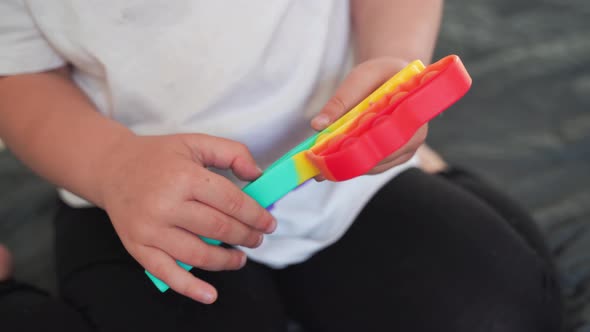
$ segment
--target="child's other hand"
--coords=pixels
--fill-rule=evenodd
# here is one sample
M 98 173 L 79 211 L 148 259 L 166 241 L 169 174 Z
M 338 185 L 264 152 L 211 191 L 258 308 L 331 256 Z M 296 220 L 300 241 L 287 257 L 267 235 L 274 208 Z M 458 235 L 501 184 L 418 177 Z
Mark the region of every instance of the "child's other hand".
M 102 200 L 97 203 L 107 211 L 118 234 L 126 249 L 141 265 L 176 291 L 197 301 L 208 303 L 214 302 L 217 296 L 215 288 L 186 271 L 176 264 L 176 260 L 210 271 L 240 269 L 246 262 L 246 255 L 242 251 L 205 244 L 197 235 L 220 240 L 228 244 L 253 248 L 259 246 L 263 238 L 263 233 L 272 233 L 277 223 L 270 214 L 229 180 L 208 170 L 207 167 L 232 170 L 240 179 L 251 181 L 261 174 L 247 148 L 240 143 L 216 137 L 196 134 L 164 136 L 136 136 L 125 138 L 113 153 L 103 161 L 99 196 Z
M 370 60 L 357 65 L 348 75 L 331 98 L 319 113 L 312 120 L 311 125 L 314 129 L 319 131 L 324 129 L 355 106 L 386 81 L 406 66 L 408 62 L 397 58 L 385 57 Z M 392 167 L 403 163 L 411 159 L 420 145 L 425 141 L 428 130 L 428 124 L 423 125 L 405 145 L 383 160 L 371 170 L 367 173 L 372 174 L 380 173 Z

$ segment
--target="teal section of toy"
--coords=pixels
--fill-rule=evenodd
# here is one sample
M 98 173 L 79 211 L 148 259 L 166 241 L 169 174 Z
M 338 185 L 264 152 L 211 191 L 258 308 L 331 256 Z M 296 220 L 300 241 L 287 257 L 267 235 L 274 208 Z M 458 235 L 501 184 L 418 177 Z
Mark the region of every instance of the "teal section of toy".
M 204 237 L 201 237 L 201 238 L 205 243 L 213 245 L 220 245 L 221 243 L 221 241 L 217 240 Z
M 281 198 L 300 184 L 297 174 L 294 161 L 290 159 L 287 159 L 268 170 L 265 174 L 255 181 L 247 185 L 243 190 L 247 194 L 258 202 L 262 206 L 266 208 Z

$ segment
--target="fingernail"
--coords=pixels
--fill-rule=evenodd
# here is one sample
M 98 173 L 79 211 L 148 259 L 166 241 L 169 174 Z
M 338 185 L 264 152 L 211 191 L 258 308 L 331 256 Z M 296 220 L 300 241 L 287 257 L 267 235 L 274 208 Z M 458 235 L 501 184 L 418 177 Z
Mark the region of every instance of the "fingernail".
M 246 265 L 247 261 L 247 256 L 248 255 L 244 254 L 243 253 L 240 265 L 240 268 L 244 267 Z
M 278 224 L 276 219 L 273 218 L 269 226 L 267 227 L 266 232 L 267 233 L 271 233 L 275 231 L 277 227 Z
M 313 122 L 315 127 L 322 129 L 324 129 L 329 124 L 330 120 L 328 116 L 324 114 L 320 114 L 311 121 Z
M 259 247 L 262 243 L 264 239 L 263 235 L 261 235 L 258 240 L 256 245 L 255 246 L 255 247 Z
M 202 298 L 203 300 L 206 304 L 210 304 L 214 302 L 215 300 L 215 296 L 213 293 L 206 291 L 202 294 Z

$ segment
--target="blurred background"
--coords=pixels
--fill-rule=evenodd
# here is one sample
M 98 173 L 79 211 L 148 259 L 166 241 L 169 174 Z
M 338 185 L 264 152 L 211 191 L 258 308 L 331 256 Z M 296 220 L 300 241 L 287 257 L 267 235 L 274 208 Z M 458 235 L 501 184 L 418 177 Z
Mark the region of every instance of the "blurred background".
M 441 33 L 434 59 L 450 54 L 459 54 L 473 79 L 473 85 L 469 93 L 449 110 L 431 122 L 428 143 L 452 163 L 468 167 L 481 175 L 529 209 L 541 226 L 556 257 L 560 273 L 560 281 L 567 298 L 567 323 L 569 331 L 590 331 L 590 0 L 447 0 Z M 51 218 L 56 208 L 56 193 L 50 185 L 35 176 L 8 152 L 0 147 L 0 242 L 4 243 L 15 253 L 17 277 L 26 280 L 51 291 L 55 289 Z
M 469 167 L 506 192 L 530 210 L 541 226 L 557 259 L 562 286 L 567 296 L 568 327 L 570 331 L 590 331 L 590 0 L 447 0 L 444 21 L 438 45 L 436 59 L 452 52 L 459 55 L 473 78 L 472 90 L 458 103 L 431 123 L 428 142 L 451 162 Z

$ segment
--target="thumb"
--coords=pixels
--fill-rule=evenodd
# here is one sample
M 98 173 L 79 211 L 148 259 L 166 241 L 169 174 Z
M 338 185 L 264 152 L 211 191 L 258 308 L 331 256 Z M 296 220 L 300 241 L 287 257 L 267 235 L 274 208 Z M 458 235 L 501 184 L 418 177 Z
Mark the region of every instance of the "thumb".
M 312 128 L 318 131 L 323 130 L 359 103 L 382 84 L 407 65 L 407 62 L 401 59 L 385 57 L 372 60 L 362 63 L 354 68 L 347 76 L 330 99 L 316 116 L 312 119 L 311 124 Z
M 254 180 L 262 174 L 262 170 L 257 165 L 253 157 L 248 148 L 244 144 L 231 140 L 214 136 L 199 134 L 187 134 L 183 136 L 185 144 L 191 149 L 194 160 L 200 163 L 205 167 L 213 167 L 219 169 L 231 169 L 234 174 L 242 180 L 249 181 Z

